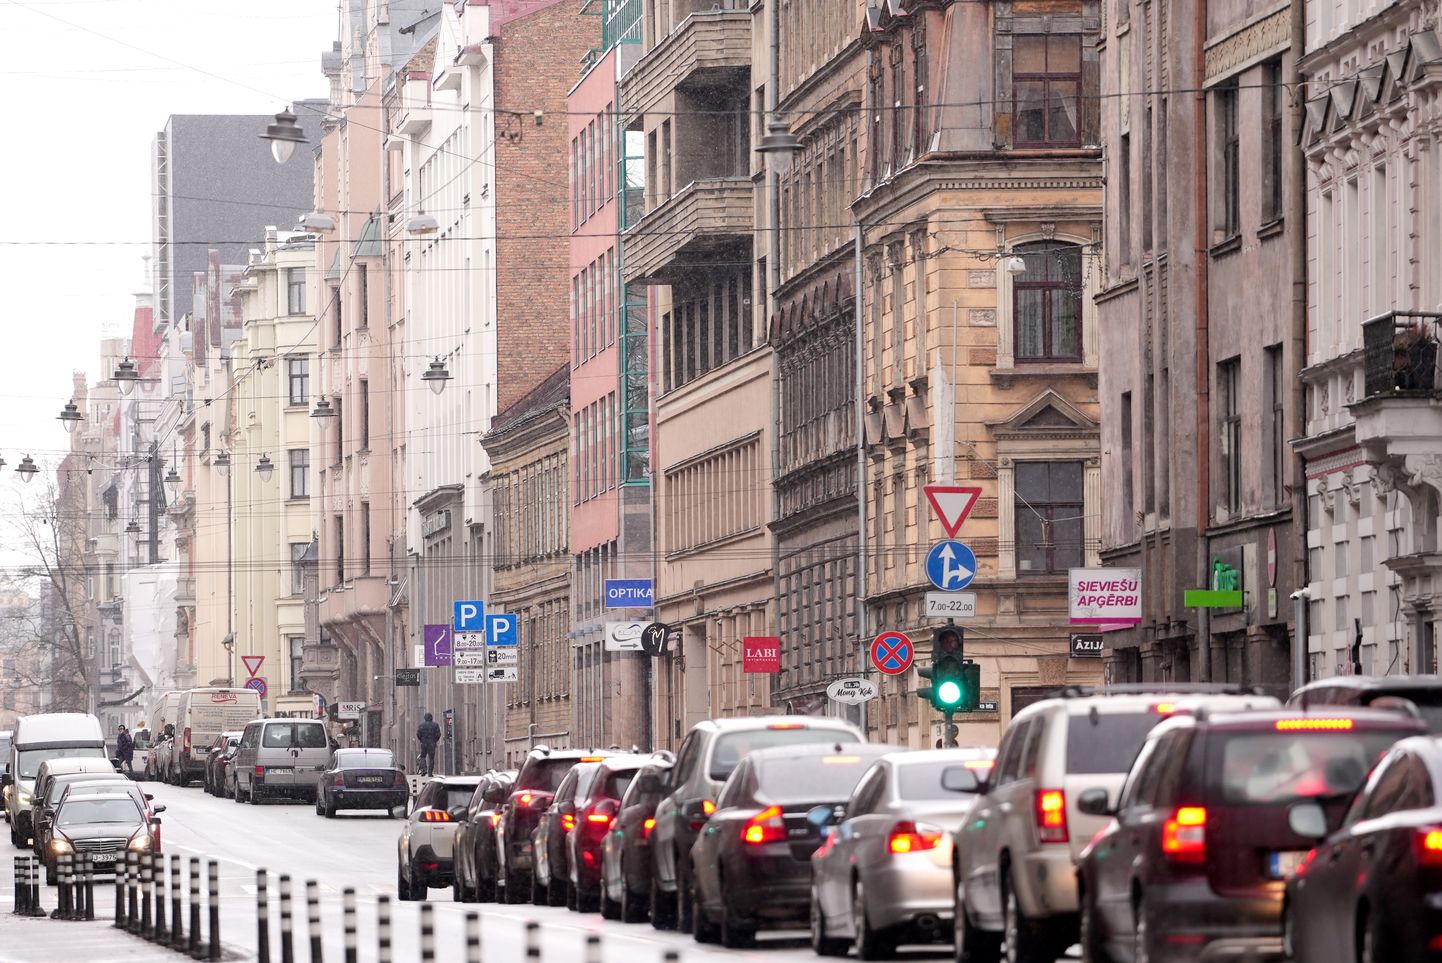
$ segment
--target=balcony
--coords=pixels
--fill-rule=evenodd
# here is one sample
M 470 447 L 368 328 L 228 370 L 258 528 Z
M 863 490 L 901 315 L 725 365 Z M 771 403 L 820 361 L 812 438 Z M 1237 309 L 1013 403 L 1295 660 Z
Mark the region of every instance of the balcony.
M 1442 382 L 1438 372 L 1439 336 L 1442 332 L 1442 315 L 1428 312 L 1389 312 L 1363 324 L 1363 398 L 1349 406 L 1355 425 L 1357 439 L 1367 453 L 1368 461 L 1377 464 L 1435 453 L 1442 438 Z
M 677 275 L 700 269 L 719 252 L 749 244 L 754 228 L 753 184 L 749 177 L 720 177 L 696 180 L 649 212 L 625 233 L 624 278 L 626 282 L 668 283 Z
M 329 588 L 320 604 L 320 620 L 323 625 L 334 626 L 367 617 L 384 617 L 390 596 L 390 588 L 384 576 L 373 575 L 355 577 L 347 581 L 343 589 Z
M 620 101 L 633 116 L 654 109 L 673 89 L 709 87 L 745 81 L 751 66 L 751 14 L 745 6 L 693 12 L 644 56 L 622 79 Z

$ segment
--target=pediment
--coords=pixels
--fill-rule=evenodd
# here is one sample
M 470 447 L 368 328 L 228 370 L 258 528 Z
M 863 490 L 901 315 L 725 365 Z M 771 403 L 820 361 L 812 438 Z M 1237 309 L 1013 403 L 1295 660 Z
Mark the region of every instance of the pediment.
M 1002 420 L 987 423 L 996 438 L 1068 437 L 1099 437 L 1099 425 L 1071 402 L 1053 389 L 1049 388 Z

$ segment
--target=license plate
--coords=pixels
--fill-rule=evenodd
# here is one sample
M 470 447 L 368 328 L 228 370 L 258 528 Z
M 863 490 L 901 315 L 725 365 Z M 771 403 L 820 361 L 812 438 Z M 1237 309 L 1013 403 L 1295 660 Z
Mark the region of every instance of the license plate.
M 290 767 L 269 767 L 264 771 L 268 774 L 285 775 L 291 775 L 294 770 Z
M 1305 857 L 1307 851 L 1282 851 L 1269 854 L 1269 869 L 1272 879 L 1285 879 L 1290 877 Z
M 387 781 L 386 777 L 380 776 L 362 776 L 357 778 L 357 783 L 364 785 L 376 785 L 385 783 Z
M 91 860 L 96 863 L 107 863 L 116 862 L 119 854 L 112 852 L 91 853 Z

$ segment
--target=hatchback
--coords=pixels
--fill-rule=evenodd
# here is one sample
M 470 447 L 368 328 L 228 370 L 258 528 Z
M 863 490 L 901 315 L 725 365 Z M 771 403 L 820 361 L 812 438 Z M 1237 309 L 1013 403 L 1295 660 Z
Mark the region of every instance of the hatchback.
M 603 842 L 619 812 L 622 797 L 640 769 L 653 758 L 649 755 L 618 754 L 609 756 L 603 761 L 587 792 L 577 798 L 575 824 L 567 838 L 569 877 L 576 909 L 583 912 L 593 912 L 601 907 L 601 851 Z
M 619 813 L 602 843 L 602 915 L 631 923 L 644 922 L 650 915 L 651 872 L 650 838 L 655 825 L 655 808 L 667 791 L 669 773 L 674 762 L 667 752 L 638 771 L 621 800 Z
M 57 810 L 49 842 L 42 857 L 45 867 L 47 884 L 55 885 L 58 880 L 58 857 L 67 854 L 88 854 L 97 870 L 113 871 L 117 863 L 123 861 L 127 852 L 146 854 L 160 851 L 158 836 L 147 823 L 144 807 L 128 792 L 108 794 L 89 794 L 70 797 Z

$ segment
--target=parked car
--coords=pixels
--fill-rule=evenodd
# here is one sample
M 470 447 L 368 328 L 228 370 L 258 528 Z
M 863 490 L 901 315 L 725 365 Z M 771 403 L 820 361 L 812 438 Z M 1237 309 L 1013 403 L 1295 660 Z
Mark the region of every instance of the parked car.
M 1294 803 L 1288 815 L 1291 831 L 1313 841 L 1313 847 L 1287 881 L 1283 901 L 1283 946 L 1286 959 L 1314 963 L 1433 963 L 1440 958 L 1438 935 L 1442 929 L 1442 742 L 1433 736 L 1400 740 L 1379 763 L 1335 832 L 1324 807 L 1308 801 Z
M 7 769 L 0 777 L 0 784 L 12 790 L 4 796 L 11 823 L 10 829 L 12 845 L 24 848 L 33 830 L 31 815 L 35 778 L 42 764 L 49 759 L 76 758 L 108 759 L 105 740 L 98 719 L 93 715 L 78 713 L 45 713 L 19 717 L 15 723 Z
M 514 784 L 518 772 L 490 770 L 483 775 L 467 807 L 467 813 L 455 829 L 453 898 L 457 902 L 489 902 L 496 900 L 499 869 L 497 828 L 502 807 Z
M 694 842 L 716 806 L 716 799 L 721 787 L 747 753 L 757 749 L 787 745 L 865 742 L 860 730 L 843 720 L 827 717 L 775 716 L 708 720 L 697 723 L 682 742 L 671 777 L 671 791 L 657 806 L 652 834 L 651 921 L 656 928 L 691 928 L 690 895 L 693 889 L 690 856 Z
M 397 766 L 390 750 L 375 748 L 336 749 L 332 757 L 330 768 L 321 775 L 316 801 L 316 813 L 333 819 L 340 809 L 356 810 L 379 809 L 391 814 L 395 810 L 405 806 L 409 797 L 409 786 L 404 772 Z
M 127 791 L 108 794 L 88 794 L 70 798 L 57 810 L 51 840 L 42 856 L 48 886 L 58 882 L 57 856 L 82 852 L 89 855 L 98 871 L 112 870 L 128 851 L 140 853 L 160 852 L 160 844 L 149 826 L 143 809 Z
M 322 774 L 329 766 L 331 744 L 323 722 L 316 720 L 286 719 L 275 718 L 256 721 L 245 726 L 234 759 L 233 799 L 238 803 L 246 801 L 255 804 L 268 797 L 291 797 L 313 802 L 318 798 L 318 785 Z
M 835 807 L 846 801 L 868 768 L 896 747 L 835 743 L 758 748 L 742 758 L 719 794 L 715 809 L 698 836 L 691 853 L 692 877 L 693 934 L 698 943 L 718 942 L 730 949 L 751 946 L 758 929 L 806 923 L 810 907 L 811 873 L 810 862 Z
M 1172 718 L 1150 733 L 1119 794 L 1108 786 L 1082 790 L 1077 804 L 1082 811 L 1109 821 L 1082 852 L 1076 873 L 1082 917 L 1081 936 L 1092 957 L 1128 962 L 1173 958 L 1185 946 L 1187 958 L 1278 959 L 1282 948 L 1281 903 L 1283 884 L 1314 842 L 1289 827 L 1289 807 L 1306 799 L 1326 810 L 1328 826 L 1335 828 L 1376 761 L 1400 738 L 1426 731 L 1420 719 L 1402 713 L 1362 708 L 1335 710 L 1315 715 L 1292 710 L 1244 713 L 1199 712 Z
M 1414 708 L 1432 733 L 1442 733 L 1442 676 L 1431 674 L 1391 676 L 1337 676 L 1315 681 L 1296 690 L 1288 700 L 1288 707 L 1325 712 L 1336 706 L 1362 706 L 1379 705 L 1390 708 Z
M 432 777 L 424 784 L 415 798 L 398 840 L 398 895 L 401 900 L 417 901 L 426 899 L 429 888 L 450 886 L 452 881 L 454 824 L 461 817 L 480 780 L 479 776 Z
M 1003 735 L 994 769 L 957 836 L 955 851 L 958 892 L 954 921 L 957 959 L 965 963 L 983 963 L 999 958 L 1003 932 L 1014 936 L 1007 941 L 1007 963 L 1053 960 L 1078 939 L 1079 920 L 1074 862 L 1087 842 L 1106 825 L 1106 818 L 1079 810 L 1076 802 L 1081 791 L 1100 787 L 1116 795 L 1149 731 L 1161 720 L 1205 708 L 1214 712 L 1279 708 L 1278 699 L 1232 688 L 1159 684 L 1155 686 L 1069 687 L 1060 697 L 1043 700 L 1019 710 Z
M 989 748 L 961 748 L 899 753 L 884 756 L 871 766 L 845 803 L 834 814 L 824 842 L 811 858 L 810 924 L 812 948 L 821 956 L 843 956 L 854 943 L 859 960 L 888 959 L 899 945 L 950 940 L 953 912 L 952 839 L 992 766 L 996 751 Z
M 652 760 L 651 754 L 627 754 L 608 755 L 600 765 L 586 792 L 577 796 L 574 828 L 567 834 L 565 841 L 570 902 L 580 912 L 593 912 L 601 908 L 601 852 L 602 844 L 619 812 L 621 799 L 632 781 L 643 766 Z
M 122 773 L 116 771 L 109 765 L 97 765 L 102 760 L 52 760 L 43 765 L 37 782 L 32 804 L 32 824 L 35 828 L 34 837 L 34 848 L 37 854 L 42 851 L 41 840 L 65 789 L 74 782 L 101 780 L 112 783 L 129 784 L 130 780 Z
M 236 753 L 243 730 L 224 732 L 220 741 L 211 747 L 207 755 L 203 775 L 203 788 L 209 794 L 216 796 L 224 795 L 225 777 L 225 768 Z
M 644 765 L 632 780 L 620 802 L 619 812 L 602 843 L 602 878 L 601 911 L 604 917 L 635 923 L 647 920 L 650 915 L 651 871 L 650 838 L 655 825 L 654 815 L 657 805 L 668 790 L 670 772 L 675 762 L 668 752 Z
M 118 774 L 111 778 L 105 778 L 99 773 L 84 775 L 64 786 L 59 795 L 37 824 L 36 841 L 36 853 L 43 854 L 53 838 L 55 813 L 69 800 L 80 796 L 93 795 L 111 795 L 122 793 L 129 795 L 140 806 L 148 826 L 150 818 L 166 810 L 164 804 L 154 804 L 152 795 L 146 793 L 132 781 Z
M 576 826 L 578 813 L 577 799 L 584 798 L 599 771 L 601 762 L 580 762 L 568 772 L 555 792 L 552 802 L 545 808 L 533 833 L 534 865 L 532 900 L 536 905 L 568 906 L 575 909 L 575 891 L 570 884 L 568 836 Z
M 531 750 L 521 767 L 510 794 L 502 807 L 497 829 L 501 855 L 498 880 L 505 902 L 518 903 L 531 899 L 534 875 L 532 836 L 541 816 L 568 771 L 583 760 L 598 761 L 603 757 L 592 750 L 554 750 L 543 745 Z
M 175 737 L 162 769 L 162 779 L 176 785 L 188 785 L 193 779 L 204 777 L 209 750 L 221 741 L 224 731 L 242 729 L 262 716 L 260 694 L 257 690 L 241 687 L 200 687 L 184 691 L 179 702 L 175 724 Z

